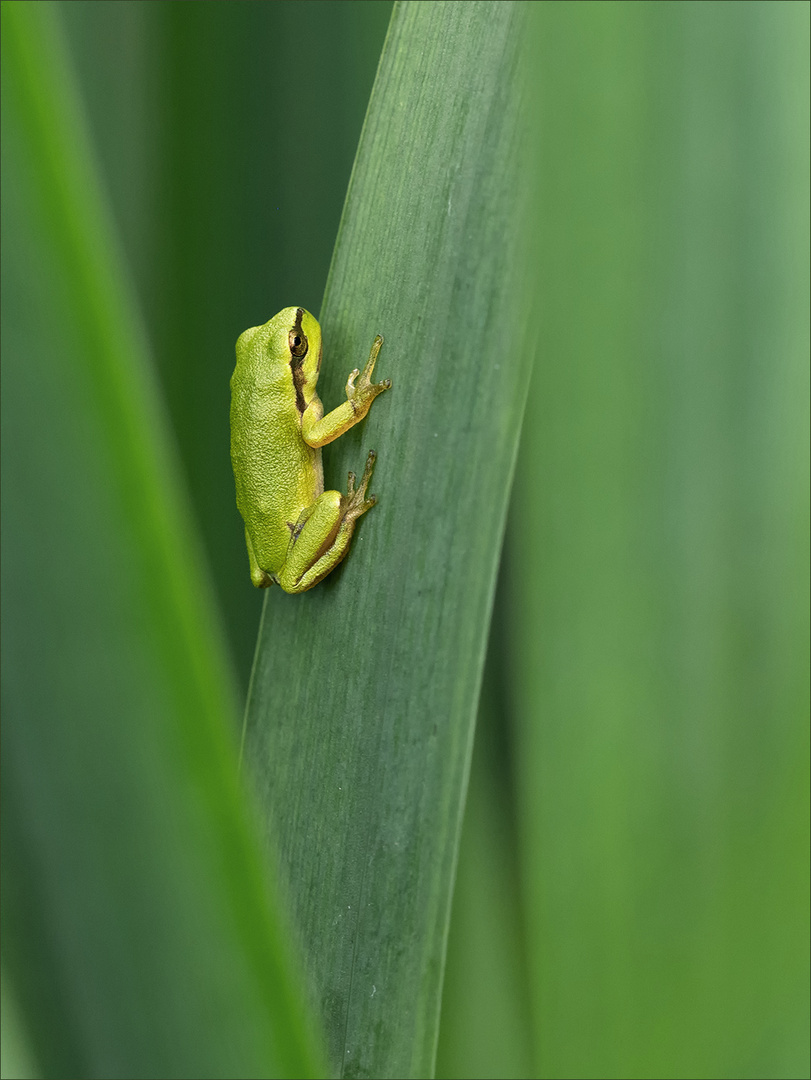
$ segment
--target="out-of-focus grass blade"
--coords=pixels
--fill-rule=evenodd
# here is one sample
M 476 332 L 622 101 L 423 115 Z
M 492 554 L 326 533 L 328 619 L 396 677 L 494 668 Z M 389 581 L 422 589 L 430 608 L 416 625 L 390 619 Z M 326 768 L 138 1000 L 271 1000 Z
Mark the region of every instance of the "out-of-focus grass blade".
M 346 1076 L 429 1076 L 433 1068 L 446 930 L 463 795 L 493 587 L 529 366 L 524 317 L 516 187 L 521 143 L 515 73 L 525 8 L 511 3 L 406 3 L 395 8 L 351 183 L 322 313 L 325 339 L 321 394 L 328 409 L 339 402 L 348 371 L 365 359 L 376 332 L 386 337 L 376 373 L 393 381 L 393 389 L 375 403 L 368 420 L 327 450 L 327 483 L 344 487 L 348 468 L 359 470 L 370 447 L 380 453 L 373 486 L 380 504 L 360 521 L 347 562 L 303 597 L 267 593 L 247 717 L 246 755 L 273 829 L 281 833 L 290 892 L 308 956 L 309 976 L 327 1025 L 332 1072 Z
M 231 731 L 234 692 L 211 611 L 208 585 L 146 361 L 143 337 L 118 260 L 51 5 L 7 3 L 2 6 L 3 202 L 3 957 L 43 1076 L 99 1077 L 282 1076 L 318 1074 L 268 881 L 245 818 Z
M 4 971 L 0 983 L 0 1080 L 37 1080 L 38 1073 L 35 1067 L 29 1041 L 16 999 L 13 994 Z
M 539 5 L 538 96 L 544 144 L 540 213 L 543 259 L 541 342 L 516 483 L 517 561 L 513 587 L 523 850 L 540 1077 L 796 1077 L 808 1075 L 807 683 L 808 511 L 808 4 Z
M 499 596 L 505 595 L 500 583 L 491 628 L 461 840 L 450 927 L 437 1060 L 437 1076 L 447 1079 L 476 1077 L 480 1080 L 519 1080 L 533 1075 L 531 1032 L 514 807 L 509 746 L 505 737 L 504 712 L 511 695 L 503 680 L 506 670 L 502 648 L 507 638 Z

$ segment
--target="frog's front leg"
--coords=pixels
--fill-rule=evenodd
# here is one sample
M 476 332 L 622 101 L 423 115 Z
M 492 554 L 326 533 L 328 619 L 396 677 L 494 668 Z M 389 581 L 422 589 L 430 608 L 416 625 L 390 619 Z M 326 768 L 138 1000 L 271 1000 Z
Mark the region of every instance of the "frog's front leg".
M 357 519 L 376 503 L 375 496 L 364 497 L 373 471 L 376 455 L 372 450 L 368 456 L 364 473 L 359 486 L 355 488 L 355 474 L 349 473 L 347 496 L 337 491 L 325 491 L 311 507 L 306 508 L 293 530 L 284 565 L 278 573 L 279 584 L 287 593 L 300 593 L 309 590 L 338 565 L 347 553 Z
M 321 401 L 316 396 L 302 416 L 301 426 L 302 436 L 307 444 L 316 449 L 333 441 L 366 416 L 375 398 L 392 386 L 389 378 L 379 383 L 372 383 L 371 378 L 383 341 L 382 336 L 378 335 L 373 342 L 369 358 L 360 376 L 357 368 L 350 373 L 346 386 L 347 401 L 323 417 Z

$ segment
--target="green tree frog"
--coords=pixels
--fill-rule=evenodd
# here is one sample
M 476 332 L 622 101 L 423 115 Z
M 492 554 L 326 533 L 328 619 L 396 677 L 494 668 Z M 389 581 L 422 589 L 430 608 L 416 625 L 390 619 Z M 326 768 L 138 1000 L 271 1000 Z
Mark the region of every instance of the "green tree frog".
M 319 322 L 302 307 L 287 307 L 265 324 L 245 331 L 236 343 L 236 365 L 231 381 L 231 454 L 236 484 L 237 506 L 243 518 L 252 582 L 258 589 L 277 583 L 288 593 L 299 593 L 310 589 L 339 564 L 347 553 L 357 519 L 375 504 L 375 496 L 365 497 L 375 462 L 375 451 L 369 453 L 360 485 L 356 485 L 354 473 L 349 473 L 347 494 L 324 490 L 321 449 L 364 418 L 375 398 L 392 385 L 389 379 L 374 384 L 370 379 L 384 338 L 377 335 L 362 374 L 353 369 L 346 384 L 346 401 L 325 416 L 316 388 L 322 357 L 322 337 Z

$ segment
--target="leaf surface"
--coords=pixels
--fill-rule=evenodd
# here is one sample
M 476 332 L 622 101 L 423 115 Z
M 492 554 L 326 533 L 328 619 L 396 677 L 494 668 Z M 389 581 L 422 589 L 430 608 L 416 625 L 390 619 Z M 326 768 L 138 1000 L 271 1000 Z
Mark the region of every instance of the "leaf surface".
M 451 889 L 489 616 L 530 363 L 522 296 L 523 281 L 517 180 L 521 148 L 517 77 L 523 10 L 514 3 L 406 3 L 396 5 L 354 168 L 323 307 L 324 363 L 319 390 L 327 410 L 339 402 L 349 369 L 362 365 L 376 333 L 386 337 L 375 374 L 394 383 L 363 422 L 325 452 L 327 487 L 345 487 L 347 469 L 359 472 L 370 447 L 380 455 L 372 485 L 380 503 L 360 521 L 346 562 L 313 590 L 293 598 L 271 589 L 266 598 L 247 713 L 246 756 L 272 831 L 280 835 L 292 904 L 307 953 L 310 983 L 326 1023 L 333 1073 L 345 1076 L 427 1076 L 432 1074 Z

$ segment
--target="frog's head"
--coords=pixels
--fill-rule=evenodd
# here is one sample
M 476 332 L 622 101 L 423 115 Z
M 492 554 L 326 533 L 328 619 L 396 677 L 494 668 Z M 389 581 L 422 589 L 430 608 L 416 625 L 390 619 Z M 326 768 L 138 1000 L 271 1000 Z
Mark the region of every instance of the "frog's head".
M 263 325 L 246 330 L 237 341 L 237 357 L 250 365 L 262 368 L 280 366 L 292 369 L 295 385 L 314 387 L 317 380 L 321 362 L 321 331 L 318 321 L 303 308 L 291 307 L 284 309 Z

